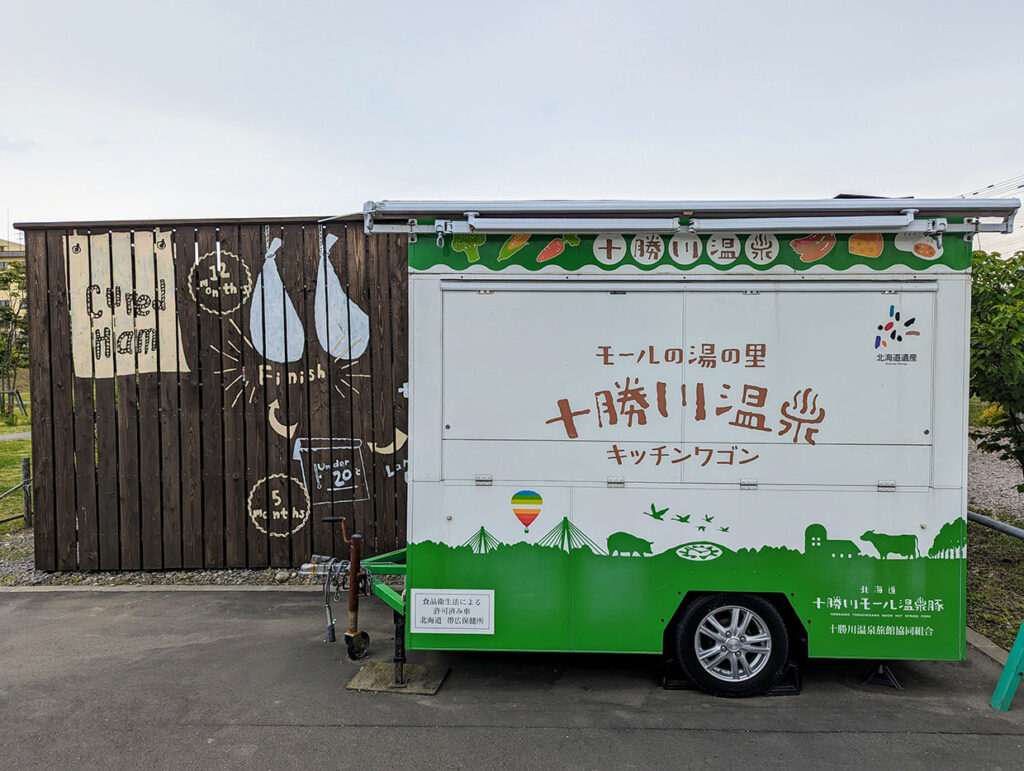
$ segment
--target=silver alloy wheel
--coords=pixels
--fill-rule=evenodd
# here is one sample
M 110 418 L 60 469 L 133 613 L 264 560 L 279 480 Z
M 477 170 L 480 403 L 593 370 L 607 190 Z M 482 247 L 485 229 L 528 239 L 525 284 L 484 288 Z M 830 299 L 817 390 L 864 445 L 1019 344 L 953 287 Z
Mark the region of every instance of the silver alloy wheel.
M 768 626 L 758 614 L 743 606 L 728 605 L 715 608 L 702 619 L 694 636 L 694 648 L 699 664 L 710 674 L 721 681 L 743 682 L 757 675 L 767 664 L 771 653 L 772 639 Z

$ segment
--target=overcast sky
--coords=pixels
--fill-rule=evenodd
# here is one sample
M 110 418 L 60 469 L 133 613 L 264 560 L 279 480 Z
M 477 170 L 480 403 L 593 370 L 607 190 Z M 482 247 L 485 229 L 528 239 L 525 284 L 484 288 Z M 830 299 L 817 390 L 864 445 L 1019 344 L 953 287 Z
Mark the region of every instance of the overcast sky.
M 357 210 L 370 198 L 747 198 L 830 197 L 840 192 L 950 197 L 1024 173 L 1024 48 L 1024 2 L 1002 2 L 794 2 L 556 2 L 245 2 L 56 2 L 0 0 L 0 216 L 6 221 L 333 214 Z

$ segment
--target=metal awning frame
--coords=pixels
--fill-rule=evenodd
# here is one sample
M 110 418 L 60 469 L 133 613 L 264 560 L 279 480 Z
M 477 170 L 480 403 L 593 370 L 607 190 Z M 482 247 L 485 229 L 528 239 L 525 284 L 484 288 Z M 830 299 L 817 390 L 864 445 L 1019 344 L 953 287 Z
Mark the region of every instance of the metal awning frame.
M 856 232 L 913 233 L 937 235 L 960 232 L 968 237 L 981 232 L 1012 233 L 1014 218 L 1020 206 L 1019 199 L 864 199 L 749 201 L 369 201 L 364 207 L 364 226 L 367 233 L 435 234 L 439 239 L 448 234 L 481 233 L 590 233 L 613 232 L 640 233 L 704 233 L 727 232 L 745 233 Z

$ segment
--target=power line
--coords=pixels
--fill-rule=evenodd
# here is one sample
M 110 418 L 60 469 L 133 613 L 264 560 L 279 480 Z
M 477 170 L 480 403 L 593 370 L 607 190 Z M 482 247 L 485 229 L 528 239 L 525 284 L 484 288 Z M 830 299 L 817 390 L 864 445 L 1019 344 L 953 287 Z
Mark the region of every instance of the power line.
M 960 198 L 977 197 L 987 198 L 994 197 L 998 197 L 1012 191 L 1018 190 L 1024 188 L 1024 174 L 1009 179 L 993 183 L 971 192 L 961 194 Z

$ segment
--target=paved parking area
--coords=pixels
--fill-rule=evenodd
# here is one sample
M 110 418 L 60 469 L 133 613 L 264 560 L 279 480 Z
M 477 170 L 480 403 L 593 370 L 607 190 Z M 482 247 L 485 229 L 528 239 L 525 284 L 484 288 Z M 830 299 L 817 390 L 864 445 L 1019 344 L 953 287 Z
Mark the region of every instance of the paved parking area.
M 213 767 L 284 768 L 318 765 L 334 767 L 616 768 L 693 767 L 736 762 L 762 767 L 917 768 L 1019 768 L 1024 762 L 1024 693 L 1008 713 L 997 713 L 987 705 L 999 673 L 998 665 L 972 648 L 965 663 L 909 663 L 896 666 L 906 691 L 861 685 L 867 662 L 811 662 L 804 668 L 804 692 L 799 696 L 723 701 L 695 692 L 667 692 L 657 686 L 658 660 L 639 656 L 411 653 L 412 661 L 446 663 L 452 672 L 434 697 L 347 692 L 344 685 L 359 666 L 346 660 L 344 643 L 324 644 L 319 592 L 307 591 L 28 591 L 0 593 L 0 695 L 5 730 L 0 731 L 0 764 L 5 768 L 168 768 Z M 390 660 L 393 642 L 390 610 L 375 600 L 364 602 L 363 621 L 373 640 L 371 659 Z

